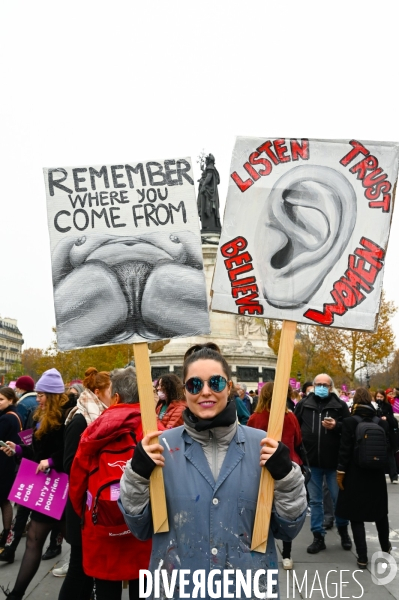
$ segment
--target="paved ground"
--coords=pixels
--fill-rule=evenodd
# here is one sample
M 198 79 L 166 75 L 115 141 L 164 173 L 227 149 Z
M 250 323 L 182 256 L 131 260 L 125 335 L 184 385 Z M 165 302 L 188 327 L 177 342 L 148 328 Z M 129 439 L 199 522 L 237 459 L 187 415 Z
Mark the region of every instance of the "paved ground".
M 294 573 L 302 591 L 293 588 L 293 572 L 284 572 L 280 567 L 280 591 L 281 599 L 290 598 L 311 598 L 315 600 L 322 598 L 360 598 L 378 600 L 399 600 L 399 572 L 391 583 L 384 585 L 377 585 L 372 581 L 370 564 L 367 570 L 355 573 L 357 568 L 355 552 L 342 550 L 335 527 L 326 537 L 327 550 L 315 555 L 306 554 L 306 548 L 312 539 L 309 528 L 309 518 L 301 532 L 293 544 Z M 61 566 L 69 556 L 69 546 L 64 542 L 62 555 L 53 561 L 42 561 L 40 568 L 28 589 L 25 598 L 31 600 L 56 600 L 63 580 L 52 575 L 51 570 L 54 566 Z M 399 486 L 388 483 L 391 538 L 393 549 L 392 555 L 399 563 Z M 0 563 L 0 581 L 1 585 L 14 584 L 24 549 L 24 541 L 22 541 L 18 549 L 15 562 L 11 565 Z M 373 551 L 380 550 L 374 524 L 366 524 L 370 560 Z M 128 600 L 128 592 L 123 591 L 123 600 Z

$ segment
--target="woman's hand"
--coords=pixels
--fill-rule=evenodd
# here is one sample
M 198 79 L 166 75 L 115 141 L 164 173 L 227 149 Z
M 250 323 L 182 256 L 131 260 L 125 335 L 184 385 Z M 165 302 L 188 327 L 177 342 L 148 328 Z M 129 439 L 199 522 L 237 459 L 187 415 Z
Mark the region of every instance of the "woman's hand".
M 383 420 L 387 420 L 386 416 L 382 416 L 381 419 Z
M 143 449 L 149 457 L 153 460 L 156 465 L 163 467 L 165 462 L 165 458 L 162 454 L 164 450 L 163 446 L 158 443 L 152 444 L 151 441 L 154 438 L 159 436 L 160 432 L 158 430 L 150 432 L 143 438 L 141 443 Z
M 44 459 L 40 461 L 36 470 L 36 474 L 40 472 L 44 472 L 48 469 L 50 468 L 49 462 L 48 459 Z
M 11 457 L 15 454 L 15 450 L 16 444 L 10 441 L 6 441 L 8 448 L 4 447 L 5 446 L 0 446 L 0 448 L 7 456 Z
M 278 446 L 278 442 L 271 438 L 266 438 L 261 440 L 260 464 L 263 467 L 266 463 L 276 451 Z

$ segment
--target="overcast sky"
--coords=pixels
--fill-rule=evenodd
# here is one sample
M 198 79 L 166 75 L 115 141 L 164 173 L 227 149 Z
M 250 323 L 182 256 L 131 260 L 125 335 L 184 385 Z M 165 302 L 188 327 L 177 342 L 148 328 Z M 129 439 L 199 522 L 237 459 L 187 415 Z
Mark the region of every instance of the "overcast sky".
M 1 283 L 0 315 L 17 319 L 27 347 L 47 347 L 52 339 L 51 329 L 55 324 L 45 194 L 42 167 L 96 164 L 114 164 L 175 156 L 192 156 L 198 180 L 201 171 L 195 161 L 202 150 L 214 153 L 221 180 L 219 191 L 223 205 L 226 196 L 231 154 L 236 136 L 336 138 L 366 140 L 399 141 L 397 82 L 397 35 L 399 3 L 390 1 L 283 1 L 163 1 L 91 0 L 47 1 L 18 0 L 0 3 L 1 88 Z M 398 300 L 399 280 L 398 272 L 399 210 L 393 218 L 383 283 L 389 299 Z M 399 314 L 395 320 L 395 332 L 399 336 Z

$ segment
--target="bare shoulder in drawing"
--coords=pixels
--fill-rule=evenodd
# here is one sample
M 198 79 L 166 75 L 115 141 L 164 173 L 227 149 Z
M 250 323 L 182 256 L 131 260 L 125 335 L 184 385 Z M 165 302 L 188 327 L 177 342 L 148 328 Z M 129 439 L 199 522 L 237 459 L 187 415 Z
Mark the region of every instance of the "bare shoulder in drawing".
M 188 230 L 174 233 L 158 232 L 134 236 L 116 236 L 105 234 L 95 234 L 67 237 L 60 241 L 53 251 L 52 259 L 53 277 L 58 342 L 61 349 L 130 341 L 140 341 L 180 336 L 188 336 L 209 330 L 209 325 L 201 249 L 196 235 Z
M 257 261 L 263 294 L 269 304 L 279 308 L 297 308 L 307 304 L 322 284 L 324 279 L 342 255 L 348 243 L 356 222 L 356 194 L 351 184 L 341 173 L 329 167 L 316 165 L 301 165 L 286 172 L 274 185 L 260 215 L 256 232 L 257 246 Z

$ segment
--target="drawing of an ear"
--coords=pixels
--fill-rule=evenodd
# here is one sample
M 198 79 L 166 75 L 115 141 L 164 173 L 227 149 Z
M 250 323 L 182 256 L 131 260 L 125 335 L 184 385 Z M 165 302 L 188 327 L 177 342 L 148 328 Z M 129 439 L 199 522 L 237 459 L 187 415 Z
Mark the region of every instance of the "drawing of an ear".
M 307 303 L 318 290 L 327 274 L 341 257 L 355 226 L 357 209 L 355 192 L 349 181 L 339 172 L 329 167 L 314 165 L 301 165 L 288 171 L 275 183 L 263 207 L 256 232 L 257 248 L 257 265 L 261 278 L 261 285 L 264 296 L 270 305 L 280 308 L 297 308 Z

